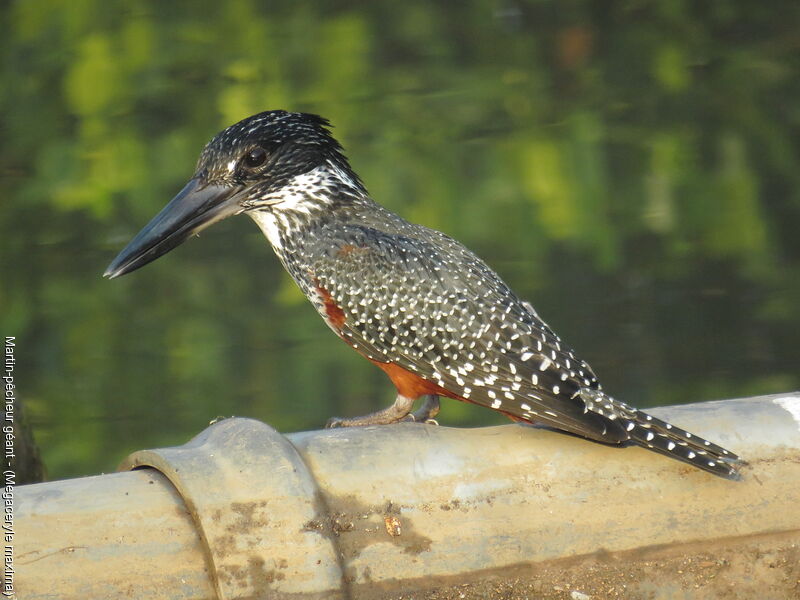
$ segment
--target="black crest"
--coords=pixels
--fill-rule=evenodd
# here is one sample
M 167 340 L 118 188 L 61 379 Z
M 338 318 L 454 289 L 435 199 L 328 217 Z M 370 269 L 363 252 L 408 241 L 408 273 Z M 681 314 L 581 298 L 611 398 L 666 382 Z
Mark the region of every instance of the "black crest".
M 357 181 L 344 154 L 341 146 L 331 134 L 329 120 L 314 114 L 273 110 L 256 114 L 228 127 L 215 136 L 204 148 L 197 165 L 197 174 L 207 181 L 224 181 L 242 184 L 256 181 L 276 187 L 283 185 L 293 177 L 309 171 L 328 162 L 345 171 Z

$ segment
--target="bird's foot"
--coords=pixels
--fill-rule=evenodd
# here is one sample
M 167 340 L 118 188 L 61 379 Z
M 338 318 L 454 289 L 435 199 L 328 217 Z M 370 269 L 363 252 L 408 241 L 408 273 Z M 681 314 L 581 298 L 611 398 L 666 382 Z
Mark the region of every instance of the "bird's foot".
M 394 403 L 390 406 L 384 409 L 362 416 L 349 418 L 333 417 L 327 421 L 325 428 L 333 428 L 388 424 L 397 422 L 402 420 L 408 416 L 413 405 L 414 399 L 398 395 Z
M 402 420 L 408 422 L 414 422 L 435 425 L 440 425 L 434 418 L 440 411 L 440 404 L 438 396 L 434 395 L 429 395 L 424 397 L 424 401 L 420 408 L 404 417 Z

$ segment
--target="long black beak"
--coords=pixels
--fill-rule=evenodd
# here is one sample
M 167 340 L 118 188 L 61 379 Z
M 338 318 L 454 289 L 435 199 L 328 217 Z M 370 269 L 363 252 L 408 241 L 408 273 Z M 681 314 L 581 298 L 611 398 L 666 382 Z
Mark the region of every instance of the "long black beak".
M 113 278 L 136 270 L 175 248 L 192 235 L 219 221 L 240 211 L 236 196 L 242 188 L 215 184 L 204 184 L 197 178 L 193 178 L 131 241 L 110 264 L 104 273 L 104 277 Z

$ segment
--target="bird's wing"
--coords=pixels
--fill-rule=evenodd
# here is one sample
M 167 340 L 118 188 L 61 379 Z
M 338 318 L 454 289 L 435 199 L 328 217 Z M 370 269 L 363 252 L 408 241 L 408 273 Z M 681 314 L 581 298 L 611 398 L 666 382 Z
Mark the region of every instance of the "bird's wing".
M 466 400 L 498 410 L 518 419 L 543 423 L 595 439 L 614 442 L 628 439 L 622 427 L 613 420 L 588 410 L 578 390 L 599 387 L 591 368 L 573 354 L 529 306 L 522 302 L 487 265 L 459 243 L 441 233 L 425 229 L 426 236 L 390 234 L 366 226 L 352 225 L 319 236 L 313 273 L 316 283 L 342 313 L 337 329 L 344 340 L 373 361 L 394 364 Z

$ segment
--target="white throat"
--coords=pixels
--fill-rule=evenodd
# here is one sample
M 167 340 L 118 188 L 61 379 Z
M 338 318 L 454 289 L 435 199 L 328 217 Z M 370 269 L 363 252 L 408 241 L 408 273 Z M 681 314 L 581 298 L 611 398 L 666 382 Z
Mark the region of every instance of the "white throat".
M 338 166 L 329 162 L 308 172 L 296 176 L 279 190 L 259 200 L 259 206 L 246 212 L 255 221 L 276 251 L 283 249 L 282 232 L 289 231 L 300 219 L 324 209 L 333 202 L 331 195 L 336 193 L 342 187 L 353 187 L 352 182 Z
M 281 229 L 278 222 L 278 215 L 268 209 L 256 209 L 247 212 L 247 215 L 251 217 L 261 230 L 268 240 L 276 252 L 283 248 L 283 243 L 281 237 Z

